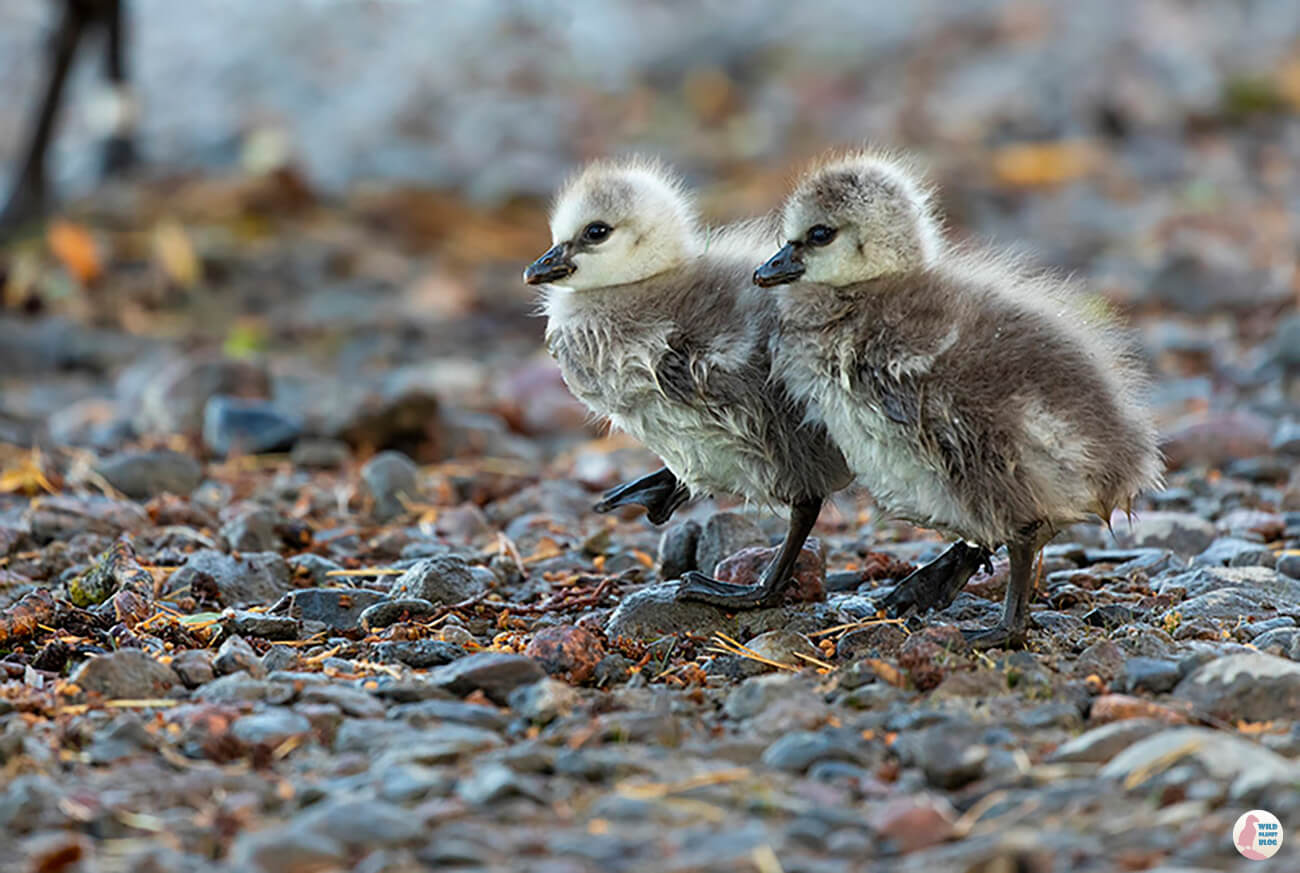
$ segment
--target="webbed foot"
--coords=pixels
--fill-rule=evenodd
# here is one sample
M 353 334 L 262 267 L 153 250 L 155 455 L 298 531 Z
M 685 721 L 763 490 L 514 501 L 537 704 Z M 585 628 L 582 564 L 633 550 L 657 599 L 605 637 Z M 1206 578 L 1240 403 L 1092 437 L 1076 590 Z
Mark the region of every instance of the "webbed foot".
M 784 597 L 784 586 L 769 586 L 763 583 L 755 585 L 746 585 L 718 580 L 697 571 L 688 571 L 682 577 L 676 593 L 676 600 L 702 602 L 731 611 L 737 611 L 780 606 Z
M 680 505 L 690 498 L 689 490 L 665 467 L 659 470 L 635 480 L 618 486 L 605 492 L 601 500 L 592 507 L 597 512 L 606 513 L 626 505 L 640 505 L 646 508 L 648 520 L 657 525 L 666 522 Z
M 962 631 L 963 635 L 972 649 L 981 650 L 995 648 L 1023 648 L 1026 641 L 1026 628 L 1014 629 L 1000 622 L 991 628 L 970 629 Z
M 910 613 L 923 614 L 932 609 L 942 609 L 951 604 L 970 578 L 981 566 L 992 572 L 991 551 L 986 548 L 959 541 L 950 546 L 943 554 L 906 576 L 881 603 L 889 617 L 899 617 Z

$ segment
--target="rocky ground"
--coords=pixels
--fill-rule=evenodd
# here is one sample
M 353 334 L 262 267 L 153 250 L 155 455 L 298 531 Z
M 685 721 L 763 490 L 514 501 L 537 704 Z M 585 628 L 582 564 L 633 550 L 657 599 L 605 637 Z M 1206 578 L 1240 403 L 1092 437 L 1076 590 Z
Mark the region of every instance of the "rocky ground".
M 895 116 L 843 120 L 853 130 L 879 122 L 927 157 L 956 236 L 1018 241 L 1043 261 L 1075 271 L 1132 324 L 1150 367 L 1170 471 L 1167 489 L 1142 499 L 1134 519 L 1065 530 L 1045 552 L 1027 650 L 971 653 L 957 629 L 989 623 L 998 612 L 1007 566 L 998 559 L 943 613 L 899 622 L 880 617 L 876 604 L 907 571 L 944 548 L 934 534 L 883 518 L 863 493 L 837 495 L 800 564 L 802 603 L 736 616 L 673 601 L 674 578 L 692 567 L 750 578 L 784 528 L 769 512 L 702 499 L 657 530 L 633 512 L 610 518 L 590 511 L 602 489 L 659 466 L 643 448 L 591 425 L 545 356 L 520 267 L 548 245 L 543 201 L 394 186 L 326 196 L 298 169 L 111 185 L 0 254 L 0 871 L 635 871 L 952 871 L 956 873 L 1246 870 L 1229 837 L 1238 814 L 1259 807 L 1300 828 L 1300 322 L 1295 258 L 1300 248 L 1300 55 L 1267 48 L 1294 43 L 1293 4 L 1262 4 L 1234 31 L 1200 7 L 1144 3 L 1142 39 L 1096 22 L 1084 52 L 1024 6 L 894 35 L 912 63 L 862 68 L 835 54 L 820 77 L 778 52 L 781 88 L 727 63 L 679 94 L 676 78 L 645 80 L 679 129 L 708 131 L 682 150 L 709 181 L 704 203 L 716 218 L 775 202 L 786 168 L 738 149 L 786 95 L 818 120 L 847 105 L 880 106 L 881 75 L 899 75 L 914 99 Z M 1093 76 L 1040 77 L 1014 100 L 997 71 L 1030 69 L 1053 54 L 1116 58 Z M 1296 868 L 1295 834 L 1269 869 Z M 1263 34 L 1257 54 L 1237 50 L 1250 33 Z M 632 111 L 622 98 L 583 111 Z

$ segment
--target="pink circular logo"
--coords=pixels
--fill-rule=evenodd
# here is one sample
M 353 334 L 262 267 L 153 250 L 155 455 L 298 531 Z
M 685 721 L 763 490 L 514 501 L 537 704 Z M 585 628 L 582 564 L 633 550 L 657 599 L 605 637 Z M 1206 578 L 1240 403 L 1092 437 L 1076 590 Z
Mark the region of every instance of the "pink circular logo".
M 1278 819 L 1270 812 L 1263 810 L 1251 810 L 1241 815 L 1235 823 L 1232 834 L 1234 846 L 1241 855 L 1250 860 L 1262 860 L 1270 858 L 1277 853 L 1283 841 L 1283 829 Z

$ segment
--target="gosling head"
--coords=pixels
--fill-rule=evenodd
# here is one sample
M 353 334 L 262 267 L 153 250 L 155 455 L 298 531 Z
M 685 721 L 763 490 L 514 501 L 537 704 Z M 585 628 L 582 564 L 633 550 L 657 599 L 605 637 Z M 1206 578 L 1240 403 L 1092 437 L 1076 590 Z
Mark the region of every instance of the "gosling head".
M 862 153 L 833 160 L 806 173 L 782 207 L 782 228 L 787 244 L 754 273 L 754 282 L 763 287 L 788 283 L 799 279 L 838 287 L 926 267 L 938 258 L 940 231 L 930 207 L 928 192 L 909 172 L 904 164 L 884 156 Z
M 638 160 L 617 163 L 599 162 L 587 167 L 564 187 L 556 198 L 550 221 L 553 246 L 524 271 L 524 282 L 533 285 L 547 284 L 576 291 L 623 285 L 644 280 L 680 265 L 699 253 L 698 221 L 694 206 L 678 178 L 658 162 Z

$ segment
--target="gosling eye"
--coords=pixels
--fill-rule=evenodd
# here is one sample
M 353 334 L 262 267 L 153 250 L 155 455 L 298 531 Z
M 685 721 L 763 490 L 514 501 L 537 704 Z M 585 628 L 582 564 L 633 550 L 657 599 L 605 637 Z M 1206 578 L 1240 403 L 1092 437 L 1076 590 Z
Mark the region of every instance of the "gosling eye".
M 596 221 L 588 224 L 583 231 L 581 237 L 584 242 L 593 243 L 599 243 L 604 241 L 608 236 L 613 228 L 605 222 L 600 221 Z
M 806 235 L 806 240 L 809 245 L 820 247 L 829 244 L 835 237 L 837 233 L 837 229 L 824 225 L 816 225 L 809 229 Z

